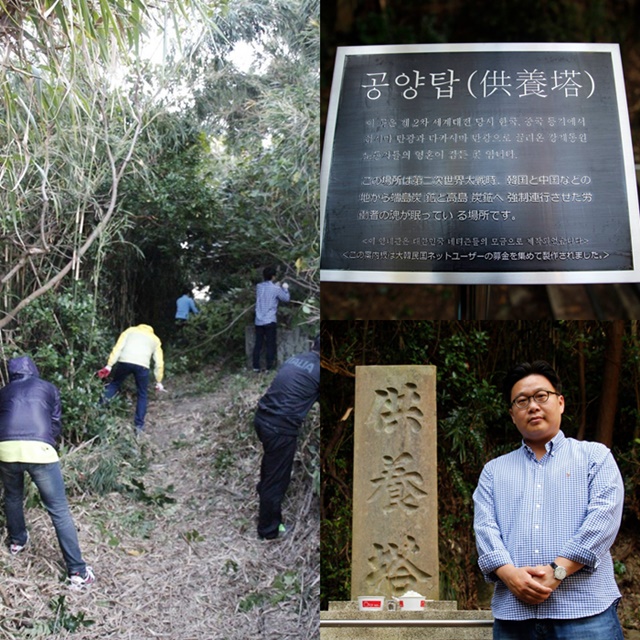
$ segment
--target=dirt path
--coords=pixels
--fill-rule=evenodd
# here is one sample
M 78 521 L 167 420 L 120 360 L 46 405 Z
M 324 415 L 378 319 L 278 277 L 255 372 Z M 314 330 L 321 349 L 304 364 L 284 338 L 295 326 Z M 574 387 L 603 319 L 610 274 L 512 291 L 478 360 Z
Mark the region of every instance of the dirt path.
M 198 640 L 302 639 L 318 638 L 319 540 L 317 501 L 312 489 L 309 439 L 302 437 L 285 509 L 294 528 L 285 539 L 273 542 L 258 541 L 255 533 L 256 491 L 261 450 L 252 428 L 252 412 L 268 378 L 210 373 L 194 381 L 168 381 L 169 392 L 150 403 L 146 434 L 136 443 L 151 462 L 138 487 L 140 500 L 116 493 L 101 497 L 70 498 L 85 558 L 93 566 L 99 581 L 85 593 L 71 593 L 60 581 L 60 555 L 47 514 L 38 508 L 27 511 L 33 544 L 29 552 L 13 559 L 5 550 L 0 559 L 7 580 L 0 584 L 6 637 L 91 638 Z M 56 612 L 68 631 L 43 633 L 51 624 Z

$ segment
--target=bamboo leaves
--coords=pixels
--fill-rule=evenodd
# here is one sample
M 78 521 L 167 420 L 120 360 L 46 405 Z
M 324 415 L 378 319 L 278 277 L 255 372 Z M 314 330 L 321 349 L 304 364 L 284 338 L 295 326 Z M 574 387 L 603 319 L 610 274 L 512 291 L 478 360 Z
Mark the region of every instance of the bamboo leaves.
M 146 0 L 17 0 L 11 3 L 1 0 L 0 35 L 4 36 L 5 45 L 0 62 L 0 199 L 3 266 L 0 270 L 0 288 L 3 292 L 0 327 L 6 326 L 22 308 L 73 271 L 79 278 L 81 260 L 96 239 L 114 224 L 119 229 L 118 184 L 126 172 L 138 165 L 132 162 L 141 131 L 153 118 L 153 92 L 141 93 L 131 89 L 138 80 L 128 77 L 132 56 L 138 53 L 142 37 L 157 21 Z M 186 2 L 178 0 L 162 4 L 170 13 L 176 5 L 183 12 Z

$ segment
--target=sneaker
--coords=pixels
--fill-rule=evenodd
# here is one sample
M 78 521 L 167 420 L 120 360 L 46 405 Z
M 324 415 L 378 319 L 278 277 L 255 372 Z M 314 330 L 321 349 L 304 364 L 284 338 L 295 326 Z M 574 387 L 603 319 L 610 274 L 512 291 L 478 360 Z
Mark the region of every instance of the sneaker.
M 276 534 L 270 537 L 258 536 L 260 540 L 272 541 L 277 540 L 284 537 L 287 533 L 286 526 L 282 523 L 280 523 Z
M 23 551 L 27 545 L 29 541 L 29 535 L 27 532 L 27 538 L 24 544 L 12 543 L 9 544 L 9 551 L 11 555 L 16 555 Z
M 75 589 L 80 589 L 85 586 L 93 584 L 96 580 L 94 572 L 90 566 L 86 566 L 85 574 L 84 577 L 79 574 L 81 573 L 75 573 L 71 574 L 69 578 L 70 582 L 70 588 Z

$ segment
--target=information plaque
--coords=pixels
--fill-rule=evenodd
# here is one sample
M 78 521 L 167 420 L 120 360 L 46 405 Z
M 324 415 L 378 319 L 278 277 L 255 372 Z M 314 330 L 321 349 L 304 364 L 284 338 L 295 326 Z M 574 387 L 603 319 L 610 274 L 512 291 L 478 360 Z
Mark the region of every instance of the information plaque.
M 536 284 L 640 281 L 639 260 L 640 222 L 636 179 L 619 47 L 615 44 L 499 44 L 417 45 L 346 47 L 338 49 L 328 114 L 321 177 L 321 281 L 459 284 Z

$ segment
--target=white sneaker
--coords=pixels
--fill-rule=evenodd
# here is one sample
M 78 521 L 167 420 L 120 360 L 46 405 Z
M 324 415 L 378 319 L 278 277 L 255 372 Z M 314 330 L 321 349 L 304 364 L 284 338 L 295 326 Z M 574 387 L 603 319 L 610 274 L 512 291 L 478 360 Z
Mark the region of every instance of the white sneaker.
M 11 555 L 16 555 L 23 551 L 28 544 L 29 542 L 29 535 L 27 532 L 27 538 L 24 544 L 12 543 L 9 544 L 9 551 Z
M 90 566 L 86 566 L 85 574 L 84 577 L 77 573 L 72 574 L 69 579 L 70 581 L 70 588 L 73 589 L 78 590 L 84 587 L 93 584 L 96 580 L 94 572 Z

